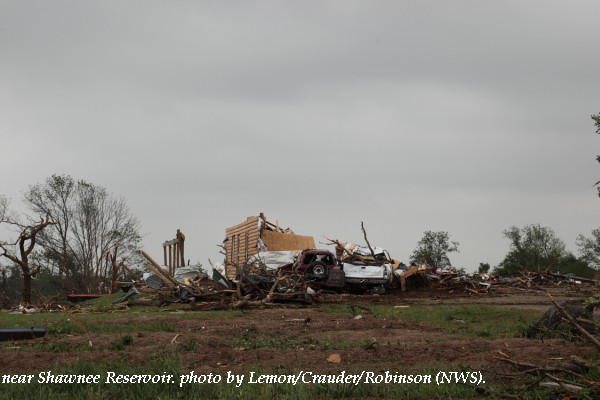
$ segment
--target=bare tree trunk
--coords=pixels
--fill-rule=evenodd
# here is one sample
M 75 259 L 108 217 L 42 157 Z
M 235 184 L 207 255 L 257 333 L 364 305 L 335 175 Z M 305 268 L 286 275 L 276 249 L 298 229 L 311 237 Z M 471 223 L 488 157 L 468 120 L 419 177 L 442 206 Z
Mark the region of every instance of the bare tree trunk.
M 22 301 L 27 304 L 31 304 L 32 294 L 32 274 L 23 272 L 23 278 L 22 297 Z

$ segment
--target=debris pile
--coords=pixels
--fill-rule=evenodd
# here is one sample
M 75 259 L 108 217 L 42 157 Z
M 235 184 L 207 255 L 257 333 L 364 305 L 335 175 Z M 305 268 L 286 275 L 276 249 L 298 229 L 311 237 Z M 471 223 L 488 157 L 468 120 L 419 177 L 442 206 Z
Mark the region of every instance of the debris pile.
M 564 301 L 552 306 L 545 312 L 532 324 L 527 332 L 527 336 L 531 338 L 561 336 L 569 336 L 578 335 L 579 331 L 563 316 L 565 312 L 575 319 L 584 329 L 591 333 L 596 333 L 596 329 L 595 324 L 592 320 L 593 316 L 591 310 L 587 309 L 579 304 L 572 304 Z
M 249 259 L 239 270 L 235 280 L 237 289 L 237 296 L 245 304 L 263 305 L 272 302 L 283 303 L 287 302 L 312 303 L 318 300 L 320 295 L 335 287 L 343 286 L 332 281 L 333 270 L 336 266 L 335 257 L 329 252 L 325 250 L 305 250 L 298 253 L 293 251 L 261 252 Z
M 525 290 L 543 291 L 543 286 L 594 284 L 594 280 L 551 271 L 521 272 L 510 277 L 478 273 L 470 275 L 452 268 L 436 268 L 427 264 L 407 266 L 403 263 L 393 259 L 385 249 L 371 245 L 362 221 L 361 228 L 366 246 L 327 238 L 326 245 L 334 246 L 334 251 L 316 248 L 313 237 L 297 235 L 289 228 L 281 228 L 278 222 L 270 222 L 260 213 L 235 226 L 226 229 L 226 237 L 222 245 L 224 264 L 216 266 L 209 260 L 214 269 L 212 278 L 199 266 L 186 266 L 184 260 L 185 235 L 178 229 L 175 239 L 163 242 L 164 264 L 160 265 L 146 252 L 141 252 L 148 262 L 148 272 L 134 282 L 117 282 L 115 272 L 112 285 L 123 284 L 129 290 L 113 303 L 157 304 L 178 303 L 213 303 L 222 308 L 295 302 L 305 304 L 320 301 L 322 296 L 329 293 L 370 294 L 381 294 L 399 289 L 401 292 L 421 288 L 456 295 L 485 295 L 503 287 Z
M 395 271 L 400 280 L 402 291 L 422 287 L 428 287 L 449 292 L 477 295 L 489 293 L 497 288 L 511 288 L 517 290 L 537 291 L 544 292 L 546 287 L 564 287 L 584 285 L 590 286 L 596 284 L 595 280 L 576 276 L 572 274 L 567 274 L 546 270 L 538 272 L 534 271 L 520 271 L 511 276 L 503 276 L 486 273 L 485 274 L 477 273 L 470 275 L 458 273 L 454 270 L 450 269 L 443 270 L 434 268 L 428 265 L 417 266 L 413 264 L 404 270 Z
M 539 365 L 515 360 L 508 354 L 499 350 L 500 357 L 494 357 L 500 362 L 509 365 L 518 372 L 508 375 L 502 372 L 503 376 L 518 377 L 529 376 L 531 380 L 523 387 L 514 387 L 519 398 L 523 397 L 524 392 L 532 391 L 536 386 L 553 389 L 561 394 L 557 398 L 581 398 L 597 398 L 600 394 L 600 384 L 586 376 L 593 364 L 577 355 L 572 355 L 567 359 L 560 358 L 556 359 L 558 365 Z M 553 330 L 563 332 L 565 328 L 571 333 L 577 335 L 591 343 L 595 348 L 600 350 L 600 339 L 596 336 L 597 326 L 593 321 L 581 318 L 591 316 L 592 309 L 557 301 L 549 294 L 547 294 L 553 306 L 538 318 L 532 327 L 532 331 L 547 333 Z M 512 396 L 506 393 L 506 397 Z
M 163 300 L 166 302 L 193 302 L 201 300 L 216 299 L 221 296 L 225 288 L 213 280 L 208 278 L 208 274 L 201 272 L 198 268 L 188 267 L 183 267 L 176 269 L 174 275 L 172 275 L 164 269 L 146 252 L 142 251 L 142 254 L 148 262 L 148 268 L 153 272 L 145 277 L 144 282 L 146 286 L 143 290 L 152 292 L 154 298 Z M 127 300 L 133 293 L 128 297 L 129 292 L 124 296 L 116 301 L 120 302 Z M 137 291 L 135 287 L 131 289 Z
M 323 301 L 323 295 L 331 293 L 352 293 L 381 294 L 395 290 L 406 291 L 424 287 L 429 290 L 440 291 L 455 295 L 484 295 L 495 292 L 500 288 L 513 288 L 519 290 L 544 291 L 544 286 L 561 286 L 593 284 L 594 280 L 551 271 L 523 272 L 508 277 L 491 274 L 479 274 L 467 275 L 452 269 L 437 269 L 428 265 L 405 265 L 391 258 L 388 252 L 378 247 L 364 246 L 329 239 L 331 244 L 335 244 L 335 255 L 327 250 L 311 249 L 300 251 L 262 251 L 250 256 L 244 264 L 237 268 L 236 277 L 228 280 L 214 267 L 212 279 L 198 267 L 178 267 L 172 275 L 146 253 L 142 252 L 147 261 L 151 273 L 144 274 L 142 286 L 135 287 L 114 302 L 135 301 L 139 303 L 144 301 L 154 304 L 177 303 L 216 303 L 221 307 L 239 308 L 245 306 L 261 306 L 278 303 L 291 303 L 310 304 Z

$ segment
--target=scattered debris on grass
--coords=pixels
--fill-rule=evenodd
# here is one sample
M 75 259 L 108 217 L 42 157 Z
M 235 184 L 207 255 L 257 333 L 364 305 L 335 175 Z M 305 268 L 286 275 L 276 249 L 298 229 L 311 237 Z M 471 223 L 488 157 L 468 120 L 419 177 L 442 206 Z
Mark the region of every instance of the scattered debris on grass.
M 527 376 L 531 377 L 524 386 L 516 388 L 522 398 L 523 392 L 533 390 L 536 386 L 555 389 L 561 393 L 562 398 L 579 398 L 580 393 L 585 393 L 585 398 L 598 398 L 600 394 L 600 383 L 585 375 L 591 369 L 592 363 L 576 355 L 572 355 L 566 360 L 562 357 L 551 359 L 557 365 L 540 365 L 514 360 L 507 353 L 499 351 L 500 357 L 495 357 L 499 362 L 511 365 L 518 372 L 511 374 L 497 374 L 506 377 L 514 378 Z M 552 307 L 542 314 L 533 324 L 529 332 L 535 334 L 541 333 L 545 335 L 554 333 L 576 335 L 592 344 L 596 349 L 600 350 L 600 340 L 595 334 L 597 327 L 591 319 L 591 310 L 579 305 L 556 301 L 552 295 L 547 293 Z

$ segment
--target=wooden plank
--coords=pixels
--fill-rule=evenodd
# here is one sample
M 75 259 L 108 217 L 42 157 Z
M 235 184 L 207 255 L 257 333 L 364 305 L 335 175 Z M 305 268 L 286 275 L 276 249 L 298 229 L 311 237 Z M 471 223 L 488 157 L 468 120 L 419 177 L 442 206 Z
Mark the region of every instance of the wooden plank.
M 252 231 L 243 231 L 243 229 L 239 229 L 237 233 L 227 232 L 228 240 L 225 244 L 226 254 L 226 263 L 237 264 L 243 265 L 249 257 L 256 253 L 256 249 L 259 235 L 258 226 L 252 225 Z M 247 236 L 248 240 L 245 240 Z
M 170 286 L 173 285 L 177 286 L 178 282 L 174 278 L 164 271 L 156 261 L 149 255 L 145 251 L 141 251 L 141 253 L 146 259 L 149 263 L 147 265 L 155 274 L 159 276 L 161 280 L 166 283 Z
M 234 233 L 238 233 L 242 231 L 246 231 L 250 229 L 251 228 L 258 230 L 258 217 L 247 217 L 250 218 L 246 221 L 240 224 L 236 225 L 232 227 L 226 228 L 226 232 L 234 234 Z
M 235 266 L 231 265 L 227 265 L 226 268 L 226 277 L 229 279 L 235 279 L 237 274 L 237 270 Z
M 257 229 L 253 229 L 255 230 L 247 229 L 249 230 L 243 230 L 232 232 L 226 232 L 226 234 L 227 238 L 228 238 L 239 235 L 245 235 L 247 234 L 252 235 L 259 236 L 259 233 Z
M 254 231 L 258 232 L 258 227 L 253 224 L 249 225 L 246 225 L 234 228 L 232 228 L 226 229 L 226 233 L 232 235 L 237 234 Z
M 163 243 L 163 247 L 169 246 L 174 244 L 179 243 L 179 239 L 172 239 L 174 240 L 166 241 Z

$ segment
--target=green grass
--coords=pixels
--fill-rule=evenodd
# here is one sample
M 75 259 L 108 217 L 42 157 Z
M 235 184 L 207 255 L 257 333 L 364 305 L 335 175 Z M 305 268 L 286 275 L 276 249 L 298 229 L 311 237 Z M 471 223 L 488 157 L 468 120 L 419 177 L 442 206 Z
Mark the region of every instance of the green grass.
M 522 309 L 479 305 L 431 305 L 396 308 L 392 305 L 369 305 L 363 305 L 377 318 L 385 318 L 412 321 L 425 322 L 439 328 L 448 333 L 491 339 L 520 336 L 524 328 L 537 317 L 537 313 Z M 142 311 L 131 311 L 120 313 L 74 313 L 74 318 L 81 322 L 90 333 L 113 333 L 118 334 L 152 332 L 177 332 L 177 327 L 172 324 L 171 318 L 198 319 L 217 319 L 238 317 L 242 315 L 242 311 L 170 312 L 150 307 Z M 81 328 L 61 311 L 30 314 L 13 314 L 5 313 L 1 315 L 3 327 L 18 328 L 36 327 L 47 329 L 47 335 L 81 334 Z M 324 345 L 319 343 L 307 343 L 301 336 L 298 340 L 280 339 L 269 336 L 260 337 L 250 333 L 246 337 L 242 334 L 239 340 L 252 341 L 245 344 L 239 342 L 237 347 L 253 348 L 270 347 L 279 349 L 313 344 Z M 328 305 L 320 306 L 321 311 L 334 314 L 350 316 L 354 313 L 369 313 L 366 309 L 356 308 L 354 312 L 349 305 Z M 124 321 L 116 323 L 110 321 L 122 317 Z M 281 343 L 277 340 L 287 340 Z
M 177 325 L 173 323 L 173 318 L 195 320 L 234 318 L 242 315 L 241 311 L 180 312 L 176 313 L 159 310 L 146 310 L 142 312 L 112 313 L 77 313 L 72 315 L 91 333 L 110 334 L 120 335 L 108 348 L 109 350 L 125 351 L 133 341 L 133 337 L 149 332 L 170 332 L 175 333 L 180 331 Z M 11 351 L 28 352 L 35 351 L 59 352 L 87 351 L 103 351 L 107 348 L 95 345 L 90 347 L 87 343 L 78 345 L 53 341 L 52 337 L 63 337 L 69 335 L 78 335 L 82 334 L 82 329 L 65 314 L 59 311 L 54 312 L 42 312 L 34 314 L 14 314 L 4 313 L 0 314 L 1 327 L 6 328 L 43 328 L 47 330 L 45 338 L 26 345 L 21 345 Z M 182 350 L 186 348 L 191 352 L 195 348 L 193 343 L 183 344 Z M 0 342 L 0 348 L 14 346 L 9 342 Z M 120 321 L 114 321 L 117 317 Z
M 129 335 L 124 335 L 126 336 L 122 336 L 117 340 L 112 343 L 112 346 L 114 350 L 121 351 L 125 350 L 126 347 L 131 345 L 132 343 L 133 345 L 133 337 Z
M 200 351 L 201 347 L 197 340 L 196 340 L 192 338 L 190 339 L 189 339 L 184 342 L 177 344 L 177 351 L 180 352 L 193 352 Z
M 512 393 L 527 399 L 558 398 L 555 391 L 534 386 L 526 391 L 521 391 L 529 382 L 516 382 L 497 379 L 490 373 L 484 373 L 488 382 L 477 388 L 460 384 L 358 384 L 324 383 L 295 385 L 284 383 L 252 384 L 247 381 L 250 372 L 276 374 L 292 374 L 300 371 L 278 369 L 265 371 L 265 365 L 244 367 L 245 382 L 239 387 L 225 381 L 227 370 L 217 371 L 224 380 L 213 384 L 187 384 L 179 387 L 180 376 L 188 374 L 190 368 L 183 365 L 179 355 L 184 352 L 199 352 L 200 346 L 193 338 L 178 344 L 175 352 L 170 348 L 153 355 L 150 361 L 140 365 L 133 364 L 128 358 L 128 349 L 135 346 L 143 332 L 176 332 L 172 317 L 201 320 L 206 318 L 221 319 L 239 316 L 239 311 L 222 311 L 179 313 L 166 312 L 161 309 L 144 308 L 145 312 L 109 313 L 104 314 L 84 313 L 74 315 L 92 333 L 115 333 L 114 339 L 103 348 L 120 352 L 120 361 L 100 362 L 80 361 L 60 369 L 52 370 L 52 374 L 101 375 L 99 384 L 39 384 L 0 384 L 0 399 L 28 398 L 105 400 L 112 399 L 264 399 L 372 399 L 376 398 L 425 399 L 462 399 L 490 397 L 500 398 L 502 393 Z M 499 338 L 520 336 L 527 324 L 537 317 L 537 313 L 521 309 L 474 305 L 411 306 L 406 308 L 395 308 L 391 305 L 364 304 L 353 307 L 346 305 L 322 305 L 320 311 L 350 317 L 355 313 L 370 314 L 376 318 L 426 323 L 442 331 L 467 337 Z M 292 336 L 259 334 L 258 330 L 249 330 L 231 339 L 227 347 L 242 347 L 249 350 L 263 348 L 277 350 L 308 348 L 331 350 L 358 348 L 370 344 L 364 340 L 354 342 L 341 340 L 317 339 L 300 334 Z M 80 329 L 61 312 L 28 315 L 0 314 L 3 327 L 40 327 L 48 329 L 47 338 L 80 333 Z M 139 384 L 124 384 L 106 383 L 109 370 L 121 374 L 172 374 L 175 383 Z M 60 344 L 49 340 L 33 346 L 45 346 L 42 350 L 56 352 L 93 351 L 97 348 L 82 344 L 78 350 L 71 344 Z M 596 381 L 600 381 L 600 373 L 595 365 L 587 376 Z M 193 365 L 196 371 L 215 370 L 199 361 Z M 434 374 L 438 371 L 422 370 L 422 374 Z M 593 399 L 596 392 L 587 396 Z M 110 321 L 119 317 L 119 322 Z
M 297 349 L 295 350 L 305 349 L 338 350 L 349 349 L 364 346 L 364 341 L 356 342 L 347 341 L 337 338 L 331 341 L 321 341 L 302 334 L 294 335 L 296 336 L 262 334 L 252 330 L 248 330 L 240 335 L 230 339 L 229 343 L 230 347 L 237 348 L 243 348 L 248 350 L 252 350 L 264 348 L 276 350 Z
M 376 305 L 366 304 L 361 307 L 355 307 L 354 311 L 350 305 L 323 305 L 319 309 L 324 312 L 341 315 L 351 315 L 355 313 L 370 313 L 377 318 L 385 318 L 409 321 L 425 322 L 442 330 L 447 333 L 475 337 L 492 339 L 522 336 L 529 324 L 537 317 L 537 313 L 522 309 L 481 305 L 427 305 L 396 308 L 392 305 Z
M 176 332 L 178 328 L 171 323 L 172 318 L 181 318 L 197 320 L 231 318 L 242 316 L 241 311 L 218 311 L 173 313 L 155 309 L 150 309 L 142 312 L 134 311 L 129 311 L 125 313 L 74 313 L 73 317 L 78 321 L 91 333 L 128 333 L 133 332 L 137 333 L 144 332 Z M 78 334 L 82 332 L 81 328 L 65 314 L 59 311 L 53 312 L 42 312 L 34 314 L 14 314 L 4 313 L 0 315 L 2 322 L 2 327 L 19 328 L 28 328 L 33 327 L 46 329 L 49 336 L 55 335 Z M 117 323 L 111 322 L 114 318 L 124 318 L 125 321 Z

